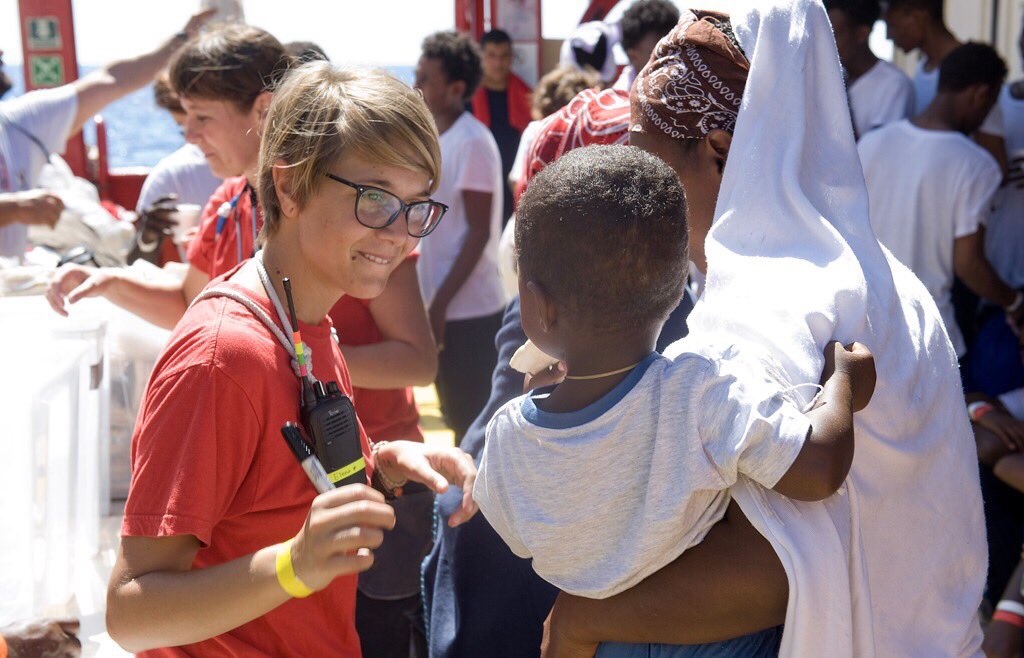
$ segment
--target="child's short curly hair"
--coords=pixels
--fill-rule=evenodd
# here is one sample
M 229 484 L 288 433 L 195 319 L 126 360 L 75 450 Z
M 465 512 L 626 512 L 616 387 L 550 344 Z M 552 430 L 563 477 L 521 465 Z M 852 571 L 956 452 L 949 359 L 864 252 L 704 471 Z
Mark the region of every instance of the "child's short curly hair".
M 422 44 L 422 57 L 439 60 L 449 82 L 464 81 L 466 88 L 463 96 L 466 101 L 472 97 L 480 83 L 483 75 L 480 53 L 476 44 L 466 35 L 451 31 L 443 31 L 432 34 L 425 38 Z
M 684 194 L 675 172 L 658 158 L 635 147 L 601 145 L 572 150 L 547 167 L 534 178 L 521 199 L 517 210 L 515 242 L 521 278 L 538 282 L 566 314 L 602 333 L 637 327 L 664 320 L 681 299 L 688 270 L 688 232 Z

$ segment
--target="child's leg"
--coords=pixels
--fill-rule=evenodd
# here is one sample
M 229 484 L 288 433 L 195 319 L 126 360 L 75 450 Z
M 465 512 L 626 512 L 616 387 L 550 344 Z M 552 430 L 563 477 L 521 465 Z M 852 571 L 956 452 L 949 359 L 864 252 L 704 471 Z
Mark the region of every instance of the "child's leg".
M 601 644 L 595 658 L 774 658 L 778 656 L 782 635 L 782 627 L 775 628 L 720 642 L 697 645 L 636 644 L 616 643 L 605 643 Z

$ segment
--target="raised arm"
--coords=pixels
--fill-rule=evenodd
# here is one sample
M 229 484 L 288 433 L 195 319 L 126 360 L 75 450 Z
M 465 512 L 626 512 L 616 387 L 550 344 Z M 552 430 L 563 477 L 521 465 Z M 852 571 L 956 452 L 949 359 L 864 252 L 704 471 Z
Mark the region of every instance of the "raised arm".
M 189 39 L 198 34 L 199 30 L 214 14 L 214 10 L 209 10 L 192 16 L 182 30 L 163 43 L 154 51 L 128 59 L 113 62 L 70 84 L 75 88 L 78 102 L 78 109 L 69 134 L 74 134 L 93 116 L 109 104 L 149 83 L 169 62 L 174 53 Z
M 872 355 L 864 346 L 856 343 L 847 348 L 833 341 L 825 349 L 825 366 L 821 380 L 823 391 L 815 408 L 807 413 L 811 428 L 807 438 L 795 461 L 774 488 L 776 492 L 798 500 L 812 501 L 826 498 L 834 493 L 844 482 L 851 466 L 854 453 L 853 413 L 866 407 L 874 390 L 875 373 Z

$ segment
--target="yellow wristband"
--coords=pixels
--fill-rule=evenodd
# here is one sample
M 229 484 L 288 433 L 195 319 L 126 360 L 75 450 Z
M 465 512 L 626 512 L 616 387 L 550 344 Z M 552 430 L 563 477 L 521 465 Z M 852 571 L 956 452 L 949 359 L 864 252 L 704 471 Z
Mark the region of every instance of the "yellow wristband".
M 291 557 L 291 547 L 293 539 L 278 545 L 276 556 L 276 573 L 278 582 L 284 591 L 294 598 L 305 598 L 315 592 L 299 579 L 294 570 Z

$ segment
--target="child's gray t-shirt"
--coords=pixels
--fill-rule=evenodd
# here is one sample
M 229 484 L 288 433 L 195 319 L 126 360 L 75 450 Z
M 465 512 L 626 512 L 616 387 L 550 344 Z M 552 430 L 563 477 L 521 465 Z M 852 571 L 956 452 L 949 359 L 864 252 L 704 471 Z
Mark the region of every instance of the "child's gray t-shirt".
M 629 588 L 677 558 L 686 549 L 699 543 L 725 512 L 729 499 L 728 489 L 741 473 L 766 487 L 773 488 L 795 460 L 811 428 L 808 418 L 782 395 L 782 385 L 768 377 L 761 362 L 732 349 L 717 363 L 692 351 L 669 358 L 652 353 L 609 393 L 587 408 L 571 413 L 548 413 L 535 406 L 537 391 L 508 402 L 490 421 L 473 495 L 485 517 L 517 556 L 533 559 L 533 567 L 541 577 L 570 594 L 603 599 Z

